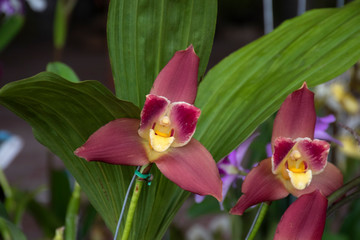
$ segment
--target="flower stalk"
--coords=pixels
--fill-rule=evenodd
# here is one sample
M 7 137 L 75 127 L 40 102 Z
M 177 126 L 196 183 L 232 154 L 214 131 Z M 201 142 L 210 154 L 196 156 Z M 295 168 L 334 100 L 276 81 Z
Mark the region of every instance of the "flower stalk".
M 269 202 L 264 202 L 260 204 L 258 211 L 256 215 L 248 233 L 246 237 L 246 240 L 252 240 L 254 239 L 267 212 L 269 207 Z
M 80 205 L 81 189 L 80 185 L 76 182 L 75 181 L 74 189 L 71 198 L 70 198 L 67 210 L 65 222 L 65 239 L 76 239 L 77 229 L 78 217 L 79 209 Z
M 121 239 L 123 240 L 127 240 L 130 234 L 131 227 L 132 225 L 133 219 L 137 205 L 142 188 L 145 181 L 146 180 L 139 177 L 137 177 L 132 197 L 131 199 L 129 208 L 122 237 Z M 139 172 L 142 174 L 146 174 L 150 171 L 152 164 L 148 164 L 143 166 L 142 166 Z
M 328 198 L 328 205 L 329 207 L 337 200 L 343 196 L 349 191 L 354 188 L 360 186 L 360 176 L 356 178 L 355 178 L 349 182 L 344 185 L 340 188 L 331 194 Z
M 124 231 L 121 239 L 123 240 L 127 240 L 129 236 L 132 224 L 135 211 L 138 201 L 142 189 L 143 183 L 144 185 L 144 180 L 137 179 L 136 182 L 130 204 L 126 220 Z

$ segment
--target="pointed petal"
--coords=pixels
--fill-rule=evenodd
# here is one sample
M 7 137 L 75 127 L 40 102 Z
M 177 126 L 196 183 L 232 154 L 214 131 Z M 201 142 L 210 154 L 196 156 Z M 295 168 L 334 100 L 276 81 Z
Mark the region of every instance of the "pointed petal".
M 309 169 L 311 169 L 313 173 L 313 174 L 317 174 L 321 172 L 325 167 L 327 163 L 327 159 L 330 148 L 330 144 L 324 141 L 315 139 L 316 140 L 312 140 L 308 138 L 304 138 L 302 139 L 297 139 L 297 145 L 296 143 L 297 148 L 303 157 L 309 165 Z
M 174 134 L 175 140 L 172 146 L 177 147 L 183 146 L 189 142 L 193 135 L 195 131 L 197 122 L 201 112 L 199 109 L 192 105 L 184 102 L 176 102 L 171 104 L 170 114 L 171 126 L 174 130 Z
M 278 224 L 274 238 L 274 240 L 304 239 L 321 240 L 325 225 L 326 218 L 327 200 L 319 191 L 315 191 L 309 194 L 303 195 L 294 202 L 285 212 L 281 219 L 279 224 Z
M 154 161 L 159 169 L 166 177 L 185 190 L 201 195 L 213 195 L 218 201 L 222 201 L 222 184 L 216 164 L 211 155 L 202 144 L 193 138 L 186 146 L 178 148 L 170 148 L 166 154 L 161 155 L 158 159 Z
M 274 121 L 273 133 L 272 134 L 272 145 L 274 145 L 275 140 L 279 137 L 286 137 L 294 139 L 301 137 L 308 137 L 312 139 L 314 134 L 314 130 L 316 121 L 316 114 L 314 104 L 314 93 L 310 91 L 307 87 L 305 82 L 301 89 L 295 91 L 286 98 L 284 102 L 280 108 Z
M 285 185 L 290 193 L 297 197 L 312 192 L 316 190 L 320 190 L 321 193 L 325 196 L 327 196 L 342 186 L 343 182 L 343 178 L 342 174 L 338 168 L 334 165 L 332 163 L 328 162 L 325 168 L 320 174 L 314 175 L 313 174 L 312 180 L 309 186 L 303 190 L 298 190 L 291 186 L 291 183 Z
M 277 173 L 278 172 L 277 170 L 282 161 L 287 155 L 291 149 L 292 149 L 295 144 L 295 143 L 293 140 L 289 138 L 280 137 L 276 139 L 274 143 L 274 153 L 271 159 L 272 159 L 272 169 L 273 173 Z
M 192 45 L 185 50 L 181 51 L 177 51 L 173 57 L 161 71 L 157 77 L 154 83 L 150 93 L 160 96 L 164 96 L 172 102 L 176 102 L 181 101 L 193 104 L 195 100 L 197 92 L 199 59 L 194 50 Z
M 286 197 L 288 193 L 283 184 L 271 171 L 271 159 L 269 158 L 260 162 L 258 166 L 252 169 L 246 177 L 244 183 L 243 181 L 242 190 L 243 194 L 240 198 L 237 203 L 230 211 L 231 214 L 242 215 L 244 211 L 248 208 L 261 202 L 277 200 Z
M 131 165 L 138 166 L 143 165 L 148 163 L 147 157 L 142 138 L 138 135 L 137 131 L 139 124 L 139 120 L 122 118 L 110 122 L 99 129 L 91 135 L 84 145 L 75 150 L 75 154 L 79 157 L 84 158 L 88 161 L 99 161 L 112 164 Z
M 160 117 L 160 116 L 166 112 L 167 108 L 170 103 L 170 101 L 164 97 L 158 96 L 151 94 L 146 95 L 146 100 L 143 108 L 141 114 L 141 122 L 140 127 L 138 132 L 140 136 L 146 139 L 150 138 L 149 137 L 149 131 L 152 127 L 152 126 Z

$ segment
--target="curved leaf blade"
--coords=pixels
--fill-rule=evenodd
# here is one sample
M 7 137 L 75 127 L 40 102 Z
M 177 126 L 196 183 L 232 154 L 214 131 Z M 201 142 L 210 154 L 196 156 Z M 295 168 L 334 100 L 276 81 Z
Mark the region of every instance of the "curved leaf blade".
M 110 2 L 107 28 L 109 53 L 111 62 L 117 96 L 121 99 L 129 101 L 140 107 L 144 104 L 146 94 L 149 93 L 154 80 L 160 71 L 171 58 L 175 51 L 185 49 L 192 43 L 196 52 L 200 58 L 199 77 L 204 74 L 209 58 L 215 30 L 216 17 L 217 11 L 217 0 L 197 0 L 175 1 L 162 0 L 158 1 L 134 0 L 111 0 Z
M 326 9 L 309 11 L 301 16 L 285 22 L 273 32 L 235 52 L 210 70 L 200 85 L 196 104 L 202 111 L 195 136 L 199 140 L 210 150 L 216 160 L 220 159 L 230 152 L 253 132 L 257 126 L 275 112 L 288 94 L 301 86 L 305 80 L 311 87 L 334 78 L 352 66 L 360 57 L 360 2 L 356 1 L 340 9 Z
M 75 156 L 72 152 L 84 143 L 90 135 L 102 126 L 112 120 L 123 117 L 136 118 L 140 117 L 140 110 L 133 104 L 119 100 L 103 86 L 95 81 L 84 81 L 80 83 L 72 83 L 52 73 L 41 73 L 31 78 L 11 83 L 0 89 L 0 103 L 30 123 L 38 141 L 47 147 L 64 161 L 65 165 L 76 179 L 97 211 L 101 214 L 110 230 L 114 233 L 127 188 L 136 167 L 113 165 L 97 162 L 88 162 Z M 130 237 L 132 239 L 161 239 L 175 214 L 189 194 L 164 177 L 154 165 L 151 171 L 154 177 L 151 187 L 145 187 L 141 194 L 134 218 L 133 227 Z

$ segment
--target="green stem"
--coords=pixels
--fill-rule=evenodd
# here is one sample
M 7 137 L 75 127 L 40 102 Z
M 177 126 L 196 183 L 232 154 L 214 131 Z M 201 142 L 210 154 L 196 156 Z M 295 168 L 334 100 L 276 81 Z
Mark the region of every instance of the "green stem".
M 356 199 L 360 198 L 360 190 L 354 192 L 342 199 L 341 200 L 330 207 L 328 208 L 327 213 L 327 217 L 331 216 L 335 211 L 344 205 L 351 202 L 352 201 Z
M 127 215 L 124 231 L 121 239 L 123 240 L 127 240 L 129 236 L 134 215 L 135 211 L 138 201 L 144 181 L 143 180 L 137 179 L 132 197 Z
M 254 239 L 259 228 L 267 212 L 269 205 L 268 201 L 264 203 L 261 203 L 261 204 L 256 215 L 251 227 L 247 235 L 246 240 L 252 240 Z
M 80 203 L 80 197 L 81 189 L 80 185 L 76 182 L 75 181 L 74 189 L 71 197 L 68 204 L 65 222 L 65 239 L 69 240 L 73 239 L 74 240 L 76 239 L 77 227 L 78 214 Z
M 328 198 L 328 206 L 331 206 L 335 201 L 343 196 L 350 190 L 356 187 L 359 187 L 360 185 L 360 176 L 356 178 L 355 178 L 349 182 L 344 185 L 340 188 L 331 194 Z
M 12 191 L 10 186 L 4 173 L 2 169 L 0 167 L 0 184 L 3 189 L 4 193 L 6 197 L 7 198 L 11 198 L 12 196 Z

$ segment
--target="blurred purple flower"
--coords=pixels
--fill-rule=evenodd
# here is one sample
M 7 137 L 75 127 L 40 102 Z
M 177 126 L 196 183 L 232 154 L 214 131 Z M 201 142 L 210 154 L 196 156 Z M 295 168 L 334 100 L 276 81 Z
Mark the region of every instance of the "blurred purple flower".
M 23 1 L 17 0 L 0 0 L 0 13 L 4 13 L 5 15 L 10 16 L 17 14 L 24 14 L 24 10 Z
M 222 191 L 223 200 L 220 204 L 221 211 L 223 208 L 223 202 L 231 185 L 236 188 L 236 180 L 240 179 L 244 180 L 245 176 L 249 171 L 249 170 L 243 168 L 241 165 L 245 155 L 249 147 L 253 141 L 260 133 L 255 133 L 246 140 L 241 144 L 237 148 L 224 158 L 217 163 L 217 166 L 223 182 Z M 196 194 L 195 197 L 195 201 L 198 203 L 202 202 L 205 196 L 201 196 Z
M 332 123 L 336 121 L 336 119 L 334 115 L 330 114 L 330 115 L 323 117 L 317 117 L 316 123 L 315 127 L 314 138 L 319 139 L 325 140 L 331 142 L 333 142 L 341 146 L 342 146 L 342 143 L 338 140 L 329 135 L 326 131 L 329 127 L 330 123 Z
M 341 146 L 342 146 L 342 143 L 338 140 L 333 137 L 326 132 L 326 131 L 329 127 L 330 123 L 332 123 L 336 121 L 336 119 L 334 115 L 330 114 L 330 115 L 323 117 L 317 117 L 316 120 L 314 135 L 314 139 L 326 140 L 326 141 L 335 143 Z M 271 157 L 272 155 L 271 143 L 268 143 L 266 146 L 266 152 L 268 157 Z
M 24 0 L 0 0 L 0 14 L 3 13 L 7 16 L 11 16 L 17 14 L 24 14 Z M 33 11 L 40 12 L 45 10 L 47 6 L 47 1 L 45 0 L 26 0 L 26 1 L 29 6 Z

